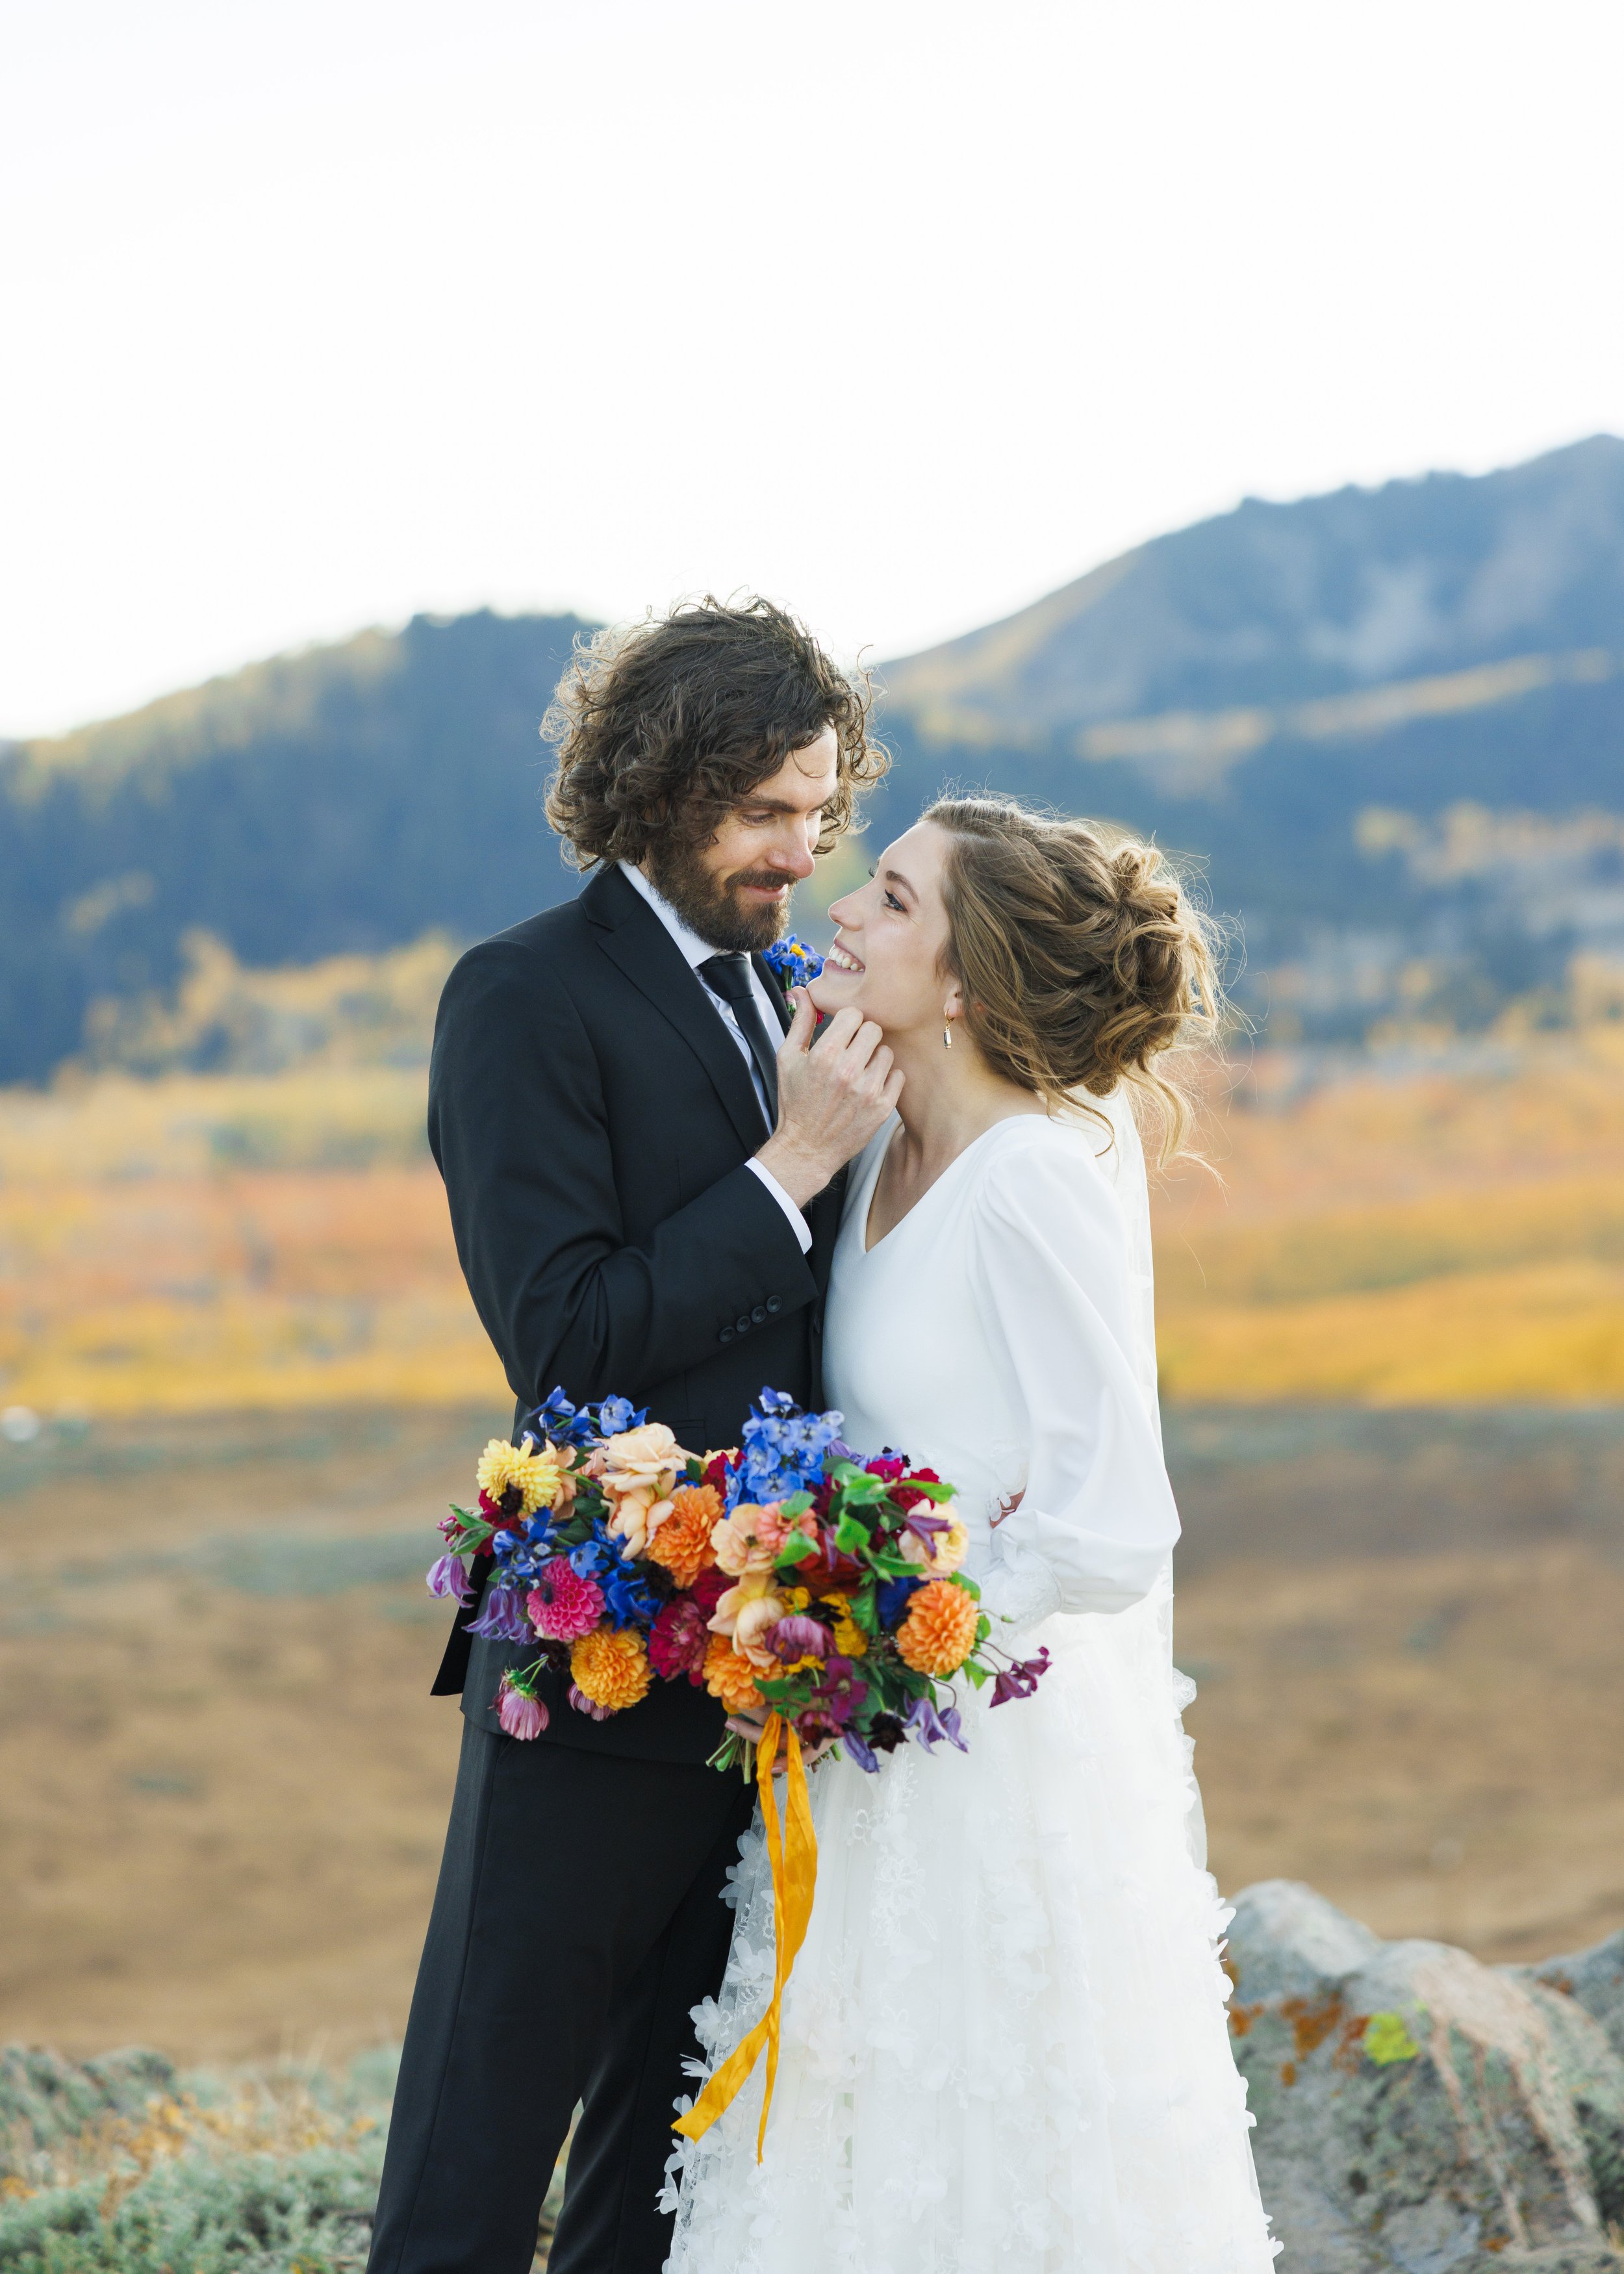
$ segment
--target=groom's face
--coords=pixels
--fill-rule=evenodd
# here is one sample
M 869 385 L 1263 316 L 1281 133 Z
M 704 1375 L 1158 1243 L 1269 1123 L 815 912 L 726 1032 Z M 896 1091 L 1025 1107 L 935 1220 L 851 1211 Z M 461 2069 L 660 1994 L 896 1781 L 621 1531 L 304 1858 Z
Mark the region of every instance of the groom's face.
M 838 789 L 838 744 L 832 727 L 787 758 L 777 772 L 754 786 L 708 841 L 696 846 L 661 843 L 651 848 L 643 863 L 656 889 L 703 939 L 718 950 L 752 953 L 771 945 L 786 929 L 793 885 L 811 875 L 824 810 Z

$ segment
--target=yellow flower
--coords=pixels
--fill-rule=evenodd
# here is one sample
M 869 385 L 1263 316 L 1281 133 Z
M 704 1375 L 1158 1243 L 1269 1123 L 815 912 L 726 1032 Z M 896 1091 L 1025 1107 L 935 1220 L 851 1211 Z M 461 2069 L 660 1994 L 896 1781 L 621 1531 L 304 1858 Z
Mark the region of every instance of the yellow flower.
M 944 1678 L 956 1672 L 973 1650 L 980 1614 L 978 1602 L 967 1591 L 950 1580 L 928 1582 L 913 1595 L 908 1614 L 897 1633 L 897 1647 L 906 1664 L 933 1678 Z
M 833 1642 L 836 1652 L 842 1656 L 853 1659 L 861 1658 L 867 1654 L 869 1645 L 866 1633 L 852 1618 L 844 1598 L 826 1598 L 837 1610 L 837 1623 L 833 1631 Z
M 575 1685 L 592 1702 L 614 1713 L 640 1703 L 650 1685 L 652 1673 L 644 1643 L 635 1630 L 628 1629 L 614 1630 L 600 1628 L 576 1641 L 570 1649 L 570 1670 Z
M 479 1490 L 499 1505 L 504 1505 L 504 1495 L 512 1488 L 521 1495 L 517 1509 L 506 1509 L 504 1512 L 530 1515 L 538 1508 L 553 1506 L 560 1496 L 561 1479 L 558 1457 L 550 1446 L 537 1447 L 536 1440 L 527 1437 L 520 1447 L 494 1437 L 489 1441 L 479 1460 L 477 1475 Z

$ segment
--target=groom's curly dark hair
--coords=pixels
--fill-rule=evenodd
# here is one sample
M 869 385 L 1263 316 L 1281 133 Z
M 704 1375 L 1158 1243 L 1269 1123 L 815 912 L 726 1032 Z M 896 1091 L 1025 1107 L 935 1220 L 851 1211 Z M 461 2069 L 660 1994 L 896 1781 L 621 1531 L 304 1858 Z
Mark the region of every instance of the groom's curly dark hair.
M 856 797 L 879 779 L 890 760 L 870 730 L 874 692 L 867 672 L 841 672 L 803 625 L 786 611 L 760 597 L 725 605 L 710 596 L 631 626 L 607 629 L 578 642 L 540 731 L 557 749 L 557 768 L 546 788 L 546 814 L 579 869 L 617 861 L 640 862 L 656 840 L 703 844 L 755 787 L 778 771 L 787 757 L 832 727 L 838 742 L 838 787 L 825 810 L 817 852 L 827 852 L 853 824 Z

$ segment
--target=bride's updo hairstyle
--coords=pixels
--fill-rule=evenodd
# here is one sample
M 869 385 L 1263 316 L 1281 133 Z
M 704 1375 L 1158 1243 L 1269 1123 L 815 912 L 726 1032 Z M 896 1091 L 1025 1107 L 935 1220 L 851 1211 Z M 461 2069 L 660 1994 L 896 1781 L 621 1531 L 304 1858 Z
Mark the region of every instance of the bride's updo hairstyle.
M 1125 1080 L 1152 1110 L 1160 1161 L 1183 1149 L 1193 1118 L 1191 1096 L 1164 1057 L 1213 1035 L 1221 1005 L 1214 953 L 1206 922 L 1164 855 L 1152 844 L 1087 821 L 1045 817 L 997 796 L 942 799 L 921 817 L 949 837 L 943 888 L 950 928 L 946 960 L 963 992 L 965 1027 L 995 1072 L 1053 1105 L 1106 1096 Z

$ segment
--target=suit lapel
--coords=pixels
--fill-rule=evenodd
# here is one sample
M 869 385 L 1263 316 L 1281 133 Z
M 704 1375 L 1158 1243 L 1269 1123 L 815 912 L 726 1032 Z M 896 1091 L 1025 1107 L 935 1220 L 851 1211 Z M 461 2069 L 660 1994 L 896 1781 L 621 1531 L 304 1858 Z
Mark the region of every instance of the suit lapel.
M 583 910 L 599 928 L 600 946 L 627 977 L 678 1032 L 703 1064 L 741 1142 L 750 1155 L 763 1142 L 764 1126 L 752 1077 L 740 1050 L 730 1038 L 699 981 L 655 914 L 616 869 L 598 873 L 582 894 Z

